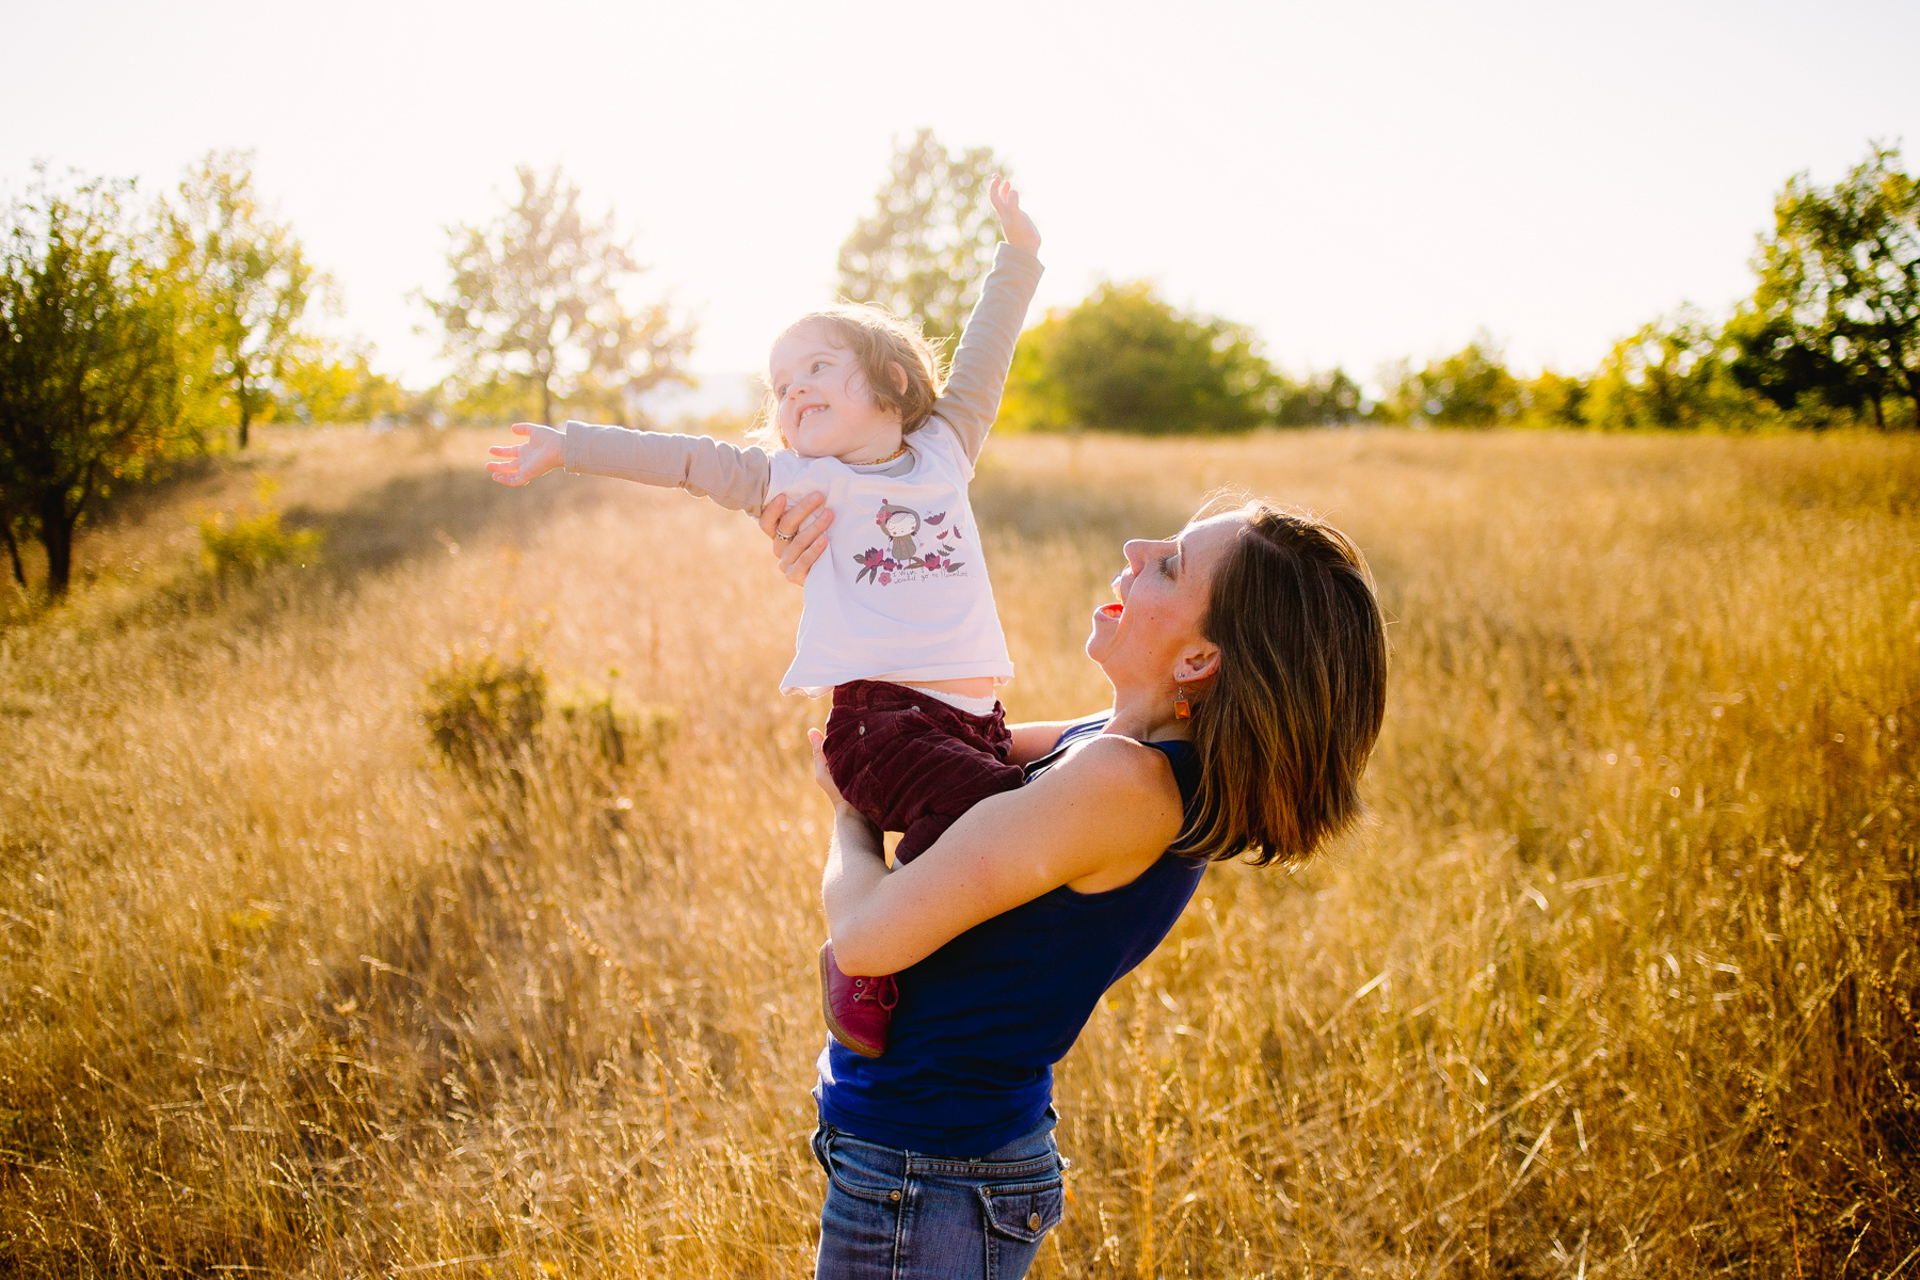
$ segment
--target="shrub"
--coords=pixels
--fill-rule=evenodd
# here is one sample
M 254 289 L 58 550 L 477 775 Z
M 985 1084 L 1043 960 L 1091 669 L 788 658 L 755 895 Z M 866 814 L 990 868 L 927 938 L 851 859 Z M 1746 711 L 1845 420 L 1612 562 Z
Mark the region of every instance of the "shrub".
M 304 568 L 318 560 L 322 535 L 316 530 L 287 531 L 281 527 L 281 513 L 270 504 L 276 487 L 271 480 L 262 479 L 256 491 L 257 514 L 246 505 L 232 515 L 218 511 L 199 520 L 203 564 L 218 577 L 240 576 L 248 579 L 272 566 L 294 562 Z
M 562 723 L 582 746 L 610 766 L 617 767 L 643 763 L 664 764 L 666 750 L 679 732 L 679 712 L 671 707 L 645 706 L 633 710 L 618 705 L 610 691 L 598 696 L 579 694 L 561 700 L 555 705 Z
M 546 712 L 547 676 L 537 663 L 523 653 L 506 662 L 489 652 L 470 658 L 457 651 L 451 661 L 428 677 L 422 721 L 436 750 L 450 764 L 469 773 L 481 773 L 509 762 L 531 748 Z

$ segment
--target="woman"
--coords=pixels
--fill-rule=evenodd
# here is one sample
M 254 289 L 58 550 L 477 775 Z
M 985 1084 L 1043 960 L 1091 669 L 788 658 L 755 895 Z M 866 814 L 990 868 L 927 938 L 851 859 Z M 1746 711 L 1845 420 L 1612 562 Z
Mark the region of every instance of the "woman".
M 979 802 L 914 862 L 888 870 L 879 833 L 835 792 L 813 731 L 817 780 L 835 805 L 835 829 L 822 885 L 831 943 L 848 975 L 896 974 L 900 1003 L 885 1056 L 866 1060 L 830 1042 L 818 1062 L 816 1155 L 830 1176 L 816 1274 L 822 1277 L 1022 1276 L 1064 1206 L 1051 1100 L 1051 1065 L 1066 1053 L 1105 990 L 1154 950 L 1186 906 L 1208 862 L 1248 853 L 1256 865 L 1296 863 L 1356 817 L 1358 781 L 1383 719 L 1387 654 L 1383 621 L 1361 553 L 1325 522 L 1258 502 L 1192 522 L 1172 540 L 1127 542 L 1113 602 L 1096 610 L 1086 649 L 1114 687 L 1113 711 L 1083 720 L 1016 726 L 1013 760 L 1029 770 L 1025 787 Z M 763 515 L 789 578 L 798 582 L 827 543 L 813 502 Z

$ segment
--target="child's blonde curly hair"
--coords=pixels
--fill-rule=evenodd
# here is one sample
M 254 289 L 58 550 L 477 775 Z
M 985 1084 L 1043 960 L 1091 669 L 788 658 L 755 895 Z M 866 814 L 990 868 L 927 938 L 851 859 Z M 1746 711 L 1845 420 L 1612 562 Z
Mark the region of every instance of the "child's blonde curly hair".
M 897 413 L 907 434 L 925 424 L 944 385 L 946 372 L 939 352 L 915 324 L 875 305 L 844 304 L 804 314 L 792 323 L 781 336 L 815 321 L 827 325 L 833 346 L 852 353 L 874 403 L 883 410 Z M 752 439 L 769 447 L 789 447 L 779 427 L 779 401 L 769 385 L 762 406 L 761 420 L 750 433 Z M 902 390 L 892 371 L 897 368 L 906 374 Z

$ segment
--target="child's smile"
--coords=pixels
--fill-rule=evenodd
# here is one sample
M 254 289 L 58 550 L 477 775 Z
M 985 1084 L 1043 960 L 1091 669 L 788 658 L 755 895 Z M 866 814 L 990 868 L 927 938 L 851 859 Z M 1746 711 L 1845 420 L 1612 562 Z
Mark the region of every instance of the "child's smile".
M 798 326 L 782 336 L 771 352 L 769 382 L 778 404 L 777 425 L 786 445 L 805 457 L 835 457 L 852 464 L 877 461 L 898 449 L 903 428 L 898 415 L 881 409 L 871 398 L 853 352 L 832 344 L 830 331 L 824 324 L 810 323 Z

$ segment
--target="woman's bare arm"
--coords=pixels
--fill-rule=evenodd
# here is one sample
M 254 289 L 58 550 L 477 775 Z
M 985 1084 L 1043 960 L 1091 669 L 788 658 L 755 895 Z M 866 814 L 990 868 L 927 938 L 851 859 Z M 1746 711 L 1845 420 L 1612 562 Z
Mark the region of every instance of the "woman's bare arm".
M 1024 767 L 1040 759 L 1055 749 L 1061 736 L 1077 721 L 1025 722 L 1008 726 L 1012 741 L 1009 759 L 1011 763 Z
M 1010 762 L 1023 767 L 1031 764 L 1055 750 L 1062 736 L 1071 728 L 1092 717 L 1080 717 L 1073 720 L 1029 722 L 1010 725 L 1009 730 L 1013 740 L 1009 758 Z M 1109 712 L 1101 711 L 1095 716 L 1106 716 Z
M 837 806 L 834 835 L 823 880 L 823 895 L 837 962 L 849 975 L 892 973 L 916 963 L 967 929 L 1065 885 L 1079 892 L 1098 892 L 1127 885 L 1155 862 L 1178 835 L 1183 816 L 1177 784 L 1163 754 L 1121 737 L 1105 734 L 1091 739 L 1032 784 L 979 802 L 913 862 L 889 871 L 882 860 L 879 832 L 838 798 L 816 742 L 816 776 Z

